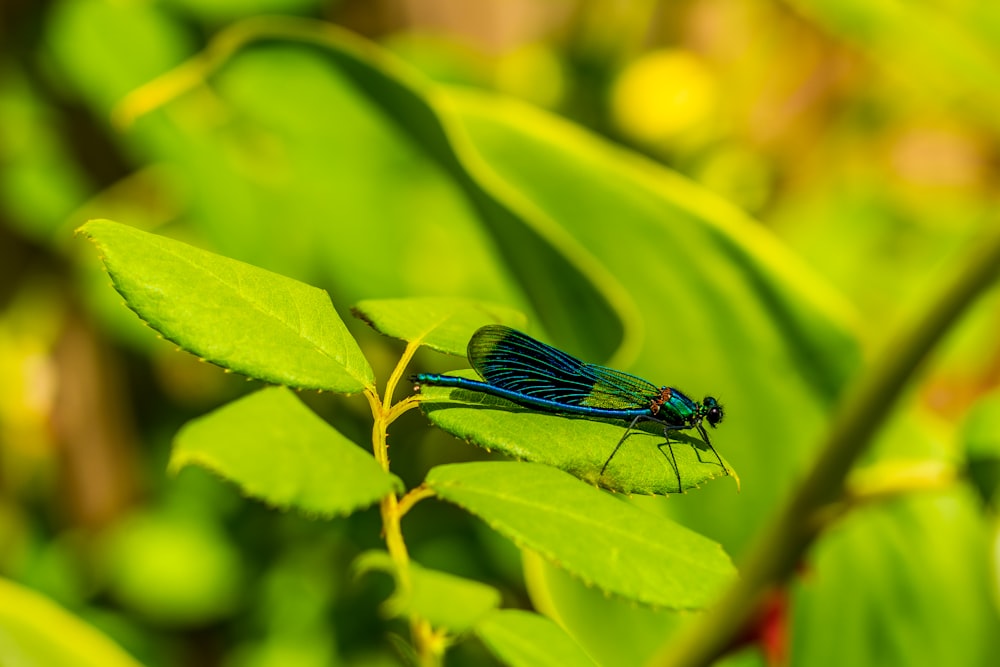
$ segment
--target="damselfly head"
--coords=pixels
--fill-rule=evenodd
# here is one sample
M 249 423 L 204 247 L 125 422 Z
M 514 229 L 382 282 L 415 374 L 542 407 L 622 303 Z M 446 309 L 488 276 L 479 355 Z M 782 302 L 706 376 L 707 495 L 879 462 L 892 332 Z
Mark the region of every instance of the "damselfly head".
M 719 404 L 715 398 L 709 396 L 704 399 L 703 403 L 704 417 L 713 428 L 722 422 L 724 414 L 723 411 L 723 407 Z

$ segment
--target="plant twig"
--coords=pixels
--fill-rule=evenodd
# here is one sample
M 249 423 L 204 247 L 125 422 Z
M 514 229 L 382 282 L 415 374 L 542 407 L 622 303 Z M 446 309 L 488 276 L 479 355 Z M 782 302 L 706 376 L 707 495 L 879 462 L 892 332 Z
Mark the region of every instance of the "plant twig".
M 399 500 L 398 510 L 400 517 L 404 516 L 419 501 L 435 495 L 433 490 L 423 484 L 412 489 Z
M 399 361 L 387 381 L 383 405 L 388 414 L 387 418 L 390 424 L 397 417 L 415 405 L 410 405 L 412 397 L 408 397 L 399 402 L 395 407 L 391 405 L 392 397 L 399 382 L 402 378 L 406 368 L 414 355 L 422 343 L 422 338 L 408 342 Z
M 817 511 L 838 501 L 843 496 L 845 479 L 853 463 L 865 449 L 888 416 L 909 381 L 935 346 L 973 300 L 989 286 L 1000 269 L 1000 231 L 991 230 L 956 267 L 955 276 L 932 301 L 928 309 L 900 334 L 891 338 L 879 360 L 846 394 L 812 469 L 749 553 L 740 578 L 725 594 L 716 606 L 685 628 L 651 663 L 659 667 L 686 667 L 706 665 L 721 656 L 746 626 L 768 592 L 789 579 L 820 530 L 814 519 Z
M 410 410 L 418 407 L 422 399 L 420 395 L 414 394 L 403 399 L 392 406 L 389 411 L 388 419 L 390 423 L 394 421 L 401 415 Z
M 381 499 L 380 504 L 383 532 L 387 550 L 397 570 L 397 585 L 402 596 L 410 596 L 412 589 L 412 583 L 410 575 L 410 560 L 400 524 L 404 511 L 400 507 L 400 501 L 394 492 L 390 492 Z M 364 393 L 370 405 L 373 418 L 372 438 L 375 457 L 385 471 L 389 471 L 387 432 L 391 411 L 388 397 L 383 401 L 374 390 L 365 389 Z M 421 665 L 435 666 L 440 664 L 441 651 L 435 636 L 426 620 L 410 615 L 409 622 L 411 638 Z M 404 359 L 396 369 L 403 367 L 408 358 L 404 354 Z M 417 500 L 414 498 L 409 501 L 408 508 Z M 404 495 L 404 500 L 413 494 Z

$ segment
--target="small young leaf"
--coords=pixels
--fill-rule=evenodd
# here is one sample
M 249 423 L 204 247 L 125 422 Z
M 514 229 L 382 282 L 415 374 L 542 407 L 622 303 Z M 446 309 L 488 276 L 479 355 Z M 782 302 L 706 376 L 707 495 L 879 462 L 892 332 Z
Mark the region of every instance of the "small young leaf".
M 55 667 L 141 667 L 139 663 L 106 636 L 41 594 L 4 579 L 0 579 L 0 661 L 4 665 L 15 665 Z
M 418 341 L 423 345 L 444 353 L 464 356 L 469 339 L 477 329 L 487 324 L 504 324 L 517 328 L 524 328 L 527 320 L 522 313 L 508 307 L 468 299 L 450 298 L 414 298 L 360 301 L 351 311 L 382 334 L 407 341 Z
M 515 458 L 555 466 L 581 479 L 621 493 L 666 495 L 678 492 L 678 471 L 682 490 L 696 488 L 707 481 L 727 474 L 712 451 L 701 440 L 683 433 L 671 432 L 669 446 L 664 437 L 662 427 L 646 422 L 630 432 L 602 475 L 601 468 L 625 433 L 626 423 L 553 415 L 524 408 L 504 400 L 465 390 L 443 387 L 423 386 L 421 406 L 432 423 L 450 433 L 489 450 L 497 450 Z M 470 371 L 458 374 L 470 377 L 477 377 Z M 735 474 L 723 458 L 726 467 L 735 478 Z
M 597 667 L 595 663 L 580 646 L 555 623 L 547 617 L 527 611 L 510 609 L 496 611 L 485 618 L 476 625 L 475 632 L 491 652 L 505 664 L 511 667 Z
M 360 573 L 376 570 L 387 572 L 395 578 L 397 585 L 395 593 L 386 603 L 388 613 L 393 616 L 413 616 L 427 620 L 434 629 L 445 628 L 454 634 L 466 631 L 485 615 L 499 606 L 501 594 L 494 588 L 482 583 L 423 567 L 411 561 L 408 569 L 409 573 L 410 589 L 408 593 L 401 588 L 398 568 L 386 551 L 368 551 L 357 558 L 353 567 Z
M 201 465 L 236 483 L 248 494 L 280 508 L 292 508 L 324 516 L 345 515 L 371 504 L 392 491 L 402 492 L 403 484 L 398 478 L 382 470 L 374 458 L 345 437 L 301 403 L 290 390 L 282 387 L 271 387 L 242 398 L 186 424 L 176 436 L 169 467 L 174 472 L 189 464 Z
M 480 462 L 440 466 L 432 469 L 425 480 L 436 495 L 481 517 L 495 530 L 583 580 L 610 593 L 655 606 L 676 609 L 700 609 L 712 602 L 725 584 L 736 574 L 730 559 L 717 544 L 665 518 L 647 512 L 578 481 L 562 471 L 543 465 L 512 462 Z
M 106 220 L 94 220 L 78 230 L 96 243 L 116 289 L 125 298 L 126 304 L 156 331 L 186 350 L 220 366 L 268 382 L 295 387 L 353 393 L 374 385 L 374 376 L 370 366 L 333 307 L 326 292 L 281 275 L 189 246 L 183 243 Z

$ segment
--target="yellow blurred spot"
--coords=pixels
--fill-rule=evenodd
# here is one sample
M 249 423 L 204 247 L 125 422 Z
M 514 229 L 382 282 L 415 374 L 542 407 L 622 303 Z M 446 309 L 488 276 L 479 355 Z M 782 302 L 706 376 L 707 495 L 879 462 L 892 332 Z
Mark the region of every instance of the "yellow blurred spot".
M 958 477 L 954 464 L 931 460 L 891 460 L 854 471 L 848 481 L 848 494 L 854 502 L 868 502 L 882 498 L 920 491 L 933 491 L 952 486 Z
M 0 393 L 0 443 L 9 448 L 7 453 L 13 457 L 5 461 L 11 467 L 15 458 L 30 467 L 30 461 L 42 462 L 53 454 L 50 421 L 57 388 L 57 369 L 51 355 L 62 324 L 62 305 L 56 292 L 46 284 L 28 288 L 17 294 L 9 307 L 0 313 Z
M 634 138 L 647 143 L 662 143 L 707 121 L 716 104 L 716 87 L 712 74 L 705 64 L 693 54 L 679 50 L 661 50 L 647 54 L 631 63 L 620 76 L 612 91 L 612 113 L 617 124 L 626 133 Z

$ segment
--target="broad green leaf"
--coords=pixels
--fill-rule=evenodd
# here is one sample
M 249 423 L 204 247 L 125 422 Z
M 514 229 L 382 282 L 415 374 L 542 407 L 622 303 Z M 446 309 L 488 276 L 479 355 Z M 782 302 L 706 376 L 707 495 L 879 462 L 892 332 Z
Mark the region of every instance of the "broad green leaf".
M 430 470 L 425 483 L 440 497 L 482 518 L 494 529 L 524 548 L 531 549 L 585 582 L 608 592 L 651 605 L 674 609 L 700 609 L 713 602 L 721 588 L 736 575 L 732 563 L 719 545 L 671 521 L 644 511 L 620 499 L 582 483 L 562 471 L 543 465 L 513 462 L 482 462 L 440 466 Z
M 590 483 L 623 493 L 654 494 L 664 495 L 678 492 L 678 471 L 680 476 L 681 491 L 698 488 L 707 481 L 727 475 L 712 451 L 701 440 L 673 431 L 668 446 L 661 427 L 647 424 L 630 432 L 601 476 L 601 469 L 625 433 L 628 424 L 560 416 L 527 409 L 501 399 L 454 388 L 421 386 L 422 407 L 432 423 L 454 435 L 489 450 L 496 450 L 518 459 L 554 466 Z M 466 376 L 476 377 L 470 370 Z
M 713 194 L 657 164 L 566 121 L 499 96 L 432 86 L 373 45 L 329 26 L 267 19 L 243 23 L 225 32 L 189 71 L 190 95 L 162 84 L 136 93 L 132 101 L 173 98 L 167 109 L 140 117 L 128 138 L 184 176 L 183 189 L 191 193 L 189 218 L 217 250 L 336 287 L 339 300 L 354 302 L 375 295 L 460 295 L 510 304 L 525 312 L 569 352 L 589 361 L 609 364 L 697 397 L 718 396 L 727 407 L 726 423 L 712 437 L 746 481 L 738 499 L 727 485 L 716 484 L 670 505 L 689 522 L 709 528 L 737 553 L 801 471 L 841 389 L 861 361 L 852 307 L 758 223 Z M 177 119 L 216 115 L 218 99 L 225 104 L 228 122 L 196 124 Z M 338 123 L 330 124 L 326 109 L 338 109 Z M 198 93 L 206 83 L 213 96 Z
M 0 579 L 0 661 L 4 666 L 31 667 L 140 667 L 139 663 L 105 635 L 44 596 L 8 580 Z
M 294 508 L 309 514 L 324 516 L 345 515 L 374 503 L 388 493 L 403 491 L 402 481 L 382 469 L 372 456 L 356 445 L 306 407 L 286 388 L 272 386 L 226 405 L 207 415 L 188 422 L 176 436 L 169 467 L 172 472 L 191 464 L 203 466 L 234 482 L 247 494 L 280 508 Z
M 668 639 L 684 621 L 693 618 L 689 612 L 665 609 L 656 609 L 636 604 L 622 598 L 608 596 L 598 589 L 587 586 L 563 570 L 549 563 L 533 552 L 525 552 L 523 562 L 525 583 L 534 607 L 541 613 L 558 619 L 560 626 L 592 656 L 603 667 L 630 667 L 648 664 Z
M 479 92 L 448 90 L 447 102 L 481 159 L 507 189 L 530 201 L 542 214 L 572 232 L 578 243 L 602 263 L 635 302 L 637 321 L 626 320 L 631 356 L 604 362 L 657 384 L 674 387 L 698 400 L 710 394 L 726 407 L 726 420 L 711 432 L 712 443 L 741 475 L 743 492 L 737 496 L 729 484 L 713 484 L 667 505 L 686 524 L 718 537 L 735 554 L 760 530 L 764 518 L 783 499 L 808 460 L 843 386 L 860 365 L 853 307 L 775 239 L 766 228 L 717 196 L 658 164 L 603 141 L 572 124 L 513 101 Z M 550 329 L 561 347 L 589 362 L 603 363 L 600 357 L 580 352 L 557 330 Z M 593 320 L 581 323 L 584 333 L 605 325 Z M 684 448 L 673 446 L 678 458 Z
M 994 664 L 1000 648 L 1000 613 L 996 605 L 996 589 L 990 571 L 990 552 L 995 553 L 995 537 L 991 536 L 969 489 L 957 488 L 947 492 L 913 494 L 853 512 L 832 528 L 813 550 L 803 577 L 795 588 L 790 649 L 793 665 L 820 667 L 839 665 L 899 665 L 932 667 L 944 664 L 984 666 Z
M 391 574 L 396 581 L 396 589 L 392 597 L 386 602 L 387 612 L 393 616 L 404 616 L 421 618 L 428 621 L 434 629 L 442 628 L 454 633 L 466 632 L 484 616 L 499 606 L 500 594 L 496 589 L 485 584 L 447 573 L 425 568 L 411 561 L 408 568 L 409 588 L 408 592 L 401 584 L 399 569 L 386 551 L 368 551 L 357 558 L 354 567 L 360 573 L 377 570 Z
M 295 387 L 353 393 L 374 385 L 372 370 L 323 291 L 291 279 L 175 241 L 106 220 L 96 220 L 81 227 L 79 231 L 95 242 L 115 286 L 130 308 L 159 333 L 188 351 L 220 366 L 268 382 Z
M 995 550 L 995 536 L 969 486 L 950 482 L 946 470 L 955 463 L 953 448 L 934 435 L 937 419 L 922 419 L 917 411 L 893 419 L 878 440 L 864 468 L 856 470 L 849 481 L 849 495 L 868 502 L 853 504 L 853 510 L 829 526 L 812 550 L 801 578 L 791 587 L 793 616 L 789 652 L 793 664 L 820 667 L 836 664 L 881 665 L 990 665 L 1000 649 L 1000 608 L 996 607 L 997 589 L 985 583 L 992 579 L 989 553 Z M 895 472 L 908 463 L 917 474 L 909 479 Z M 921 484 L 921 473 L 928 473 L 926 485 Z M 934 467 L 945 474 L 934 477 Z
M 475 632 L 496 657 L 511 667 L 596 667 L 596 663 L 584 652 L 582 648 L 551 620 L 538 614 L 520 610 L 499 610 L 489 615 L 476 625 Z
M 212 100 L 177 87 L 177 77 L 158 81 L 133 93 L 120 108 L 122 117 L 147 110 L 151 99 L 169 102 L 168 113 L 148 113 L 137 120 L 131 138 L 184 175 L 193 208 L 190 216 L 215 250 L 317 284 L 336 285 L 338 298 L 352 303 L 375 295 L 412 296 L 463 296 L 492 301 L 543 314 L 542 324 L 565 340 L 595 355 L 607 355 L 617 344 L 622 328 L 615 277 L 578 248 L 571 233 L 538 220 L 531 204 L 503 188 L 452 133 L 452 122 L 436 109 L 438 90 L 386 52 L 331 24 L 269 17 L 247 20 L 220 32 L 208 49 L 184 69 L 184 82 L 212 88 Z M 224 122 L 209 124 L 180 123 L 174 112 L 212 115 L 217 109 L 219 99 L 229 112 Z M 329 109 L 337 109 L 337 123 L 329 123 Z M 584 322 L 600 323 L 584 332 Z
M 527 320 L 522 313 L 504 306 L 466 299 L 450 298 L 412 298 L 361 301 L 352 309 L 353 313 L 382 334 L 410 342 L 416 341 L 435 350 L 450 354 L 464 356 L 469 339 L 477 329 L 488 324 L 503 324 L 523 330 Z

